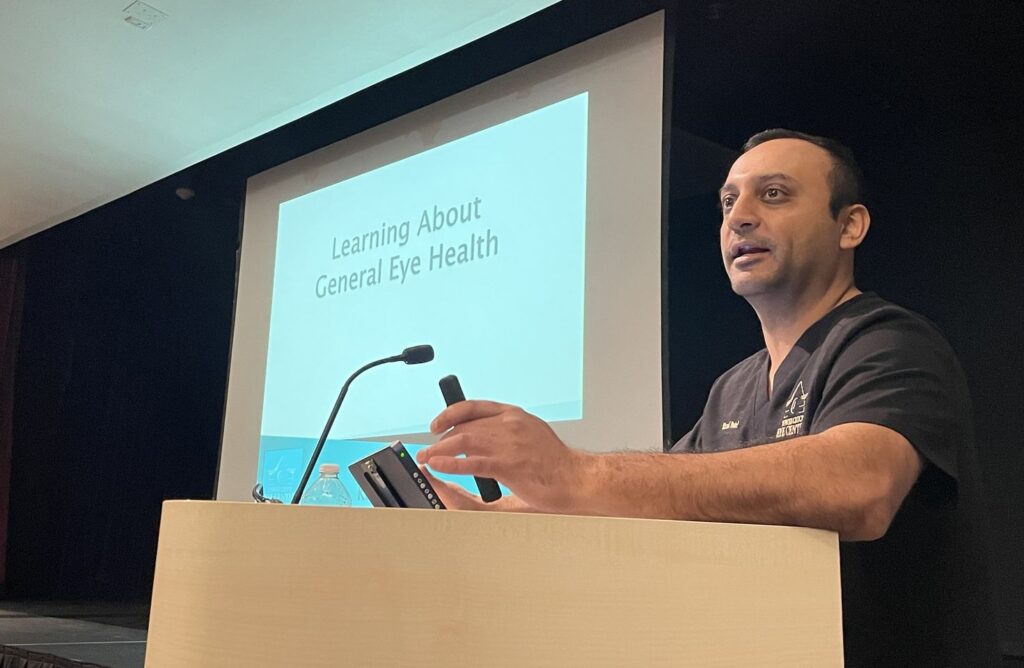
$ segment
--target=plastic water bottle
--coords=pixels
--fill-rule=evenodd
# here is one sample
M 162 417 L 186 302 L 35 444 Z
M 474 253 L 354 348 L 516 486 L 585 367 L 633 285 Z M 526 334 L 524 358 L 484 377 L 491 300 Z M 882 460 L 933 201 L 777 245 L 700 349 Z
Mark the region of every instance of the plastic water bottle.
M 351 506 L 351 498 L 338 476 L 340 468 L 338 464 L 324 463 L 319 466 L 319 478 L 307 487 L 300 500 L 301 504 L 310 505 L 333 506 Z

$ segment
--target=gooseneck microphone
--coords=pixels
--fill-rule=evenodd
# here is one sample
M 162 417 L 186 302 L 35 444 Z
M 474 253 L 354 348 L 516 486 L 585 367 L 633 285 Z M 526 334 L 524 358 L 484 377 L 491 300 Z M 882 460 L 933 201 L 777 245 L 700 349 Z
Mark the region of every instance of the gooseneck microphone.
M 434 351 L 431 345 L 418 345 L 406 348 L 401 354 L 380 359 L 369 363 L 356 370 L 346 381 L 342 387 L 334 406 L 298 486 L 291 500 L 290 504 L 298 504 L 334 423 L 342 403 L 353 380 L 368 369 L 385 364 L 396 362 L 403 362 L 407 364 L 419 364 L 432 361 L 434 357 Z

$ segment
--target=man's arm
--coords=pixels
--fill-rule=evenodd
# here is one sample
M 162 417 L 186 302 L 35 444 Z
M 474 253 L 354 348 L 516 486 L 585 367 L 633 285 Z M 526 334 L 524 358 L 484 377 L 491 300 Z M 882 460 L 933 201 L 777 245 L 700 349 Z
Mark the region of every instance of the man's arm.
M 579 470 L 578 506 L 573 512 L 642 517 L 805 526 L 837 531 L 843 540 L 874 540 L 882 536 L 922 468 L 921 458 L 905 438 L 888 428 L 870 424 L 855 423 L 836 426 L 820 434 L 726 452 L 687 454 L 633 454 L 585 455 Z
M 903 435 L 882 426 L 862 423 L 842 424 L 819 434 L 727 452 L 691 454 L 631 453 L 596 455 L 567 448 L 545 422 L 515 407 L 489 402 L 471 401 L 453 405 L 440 414 L 432 426 L 435 432 L 446 432 L 440 441 L 418 453 L 420 462 L 442 472 L 494 477 L 508 486 L 525 506 L 544 512 L 794 525 L 836 530 L 844 540 L 870 540 L 882 536 L 922 468 L 921 458 Z

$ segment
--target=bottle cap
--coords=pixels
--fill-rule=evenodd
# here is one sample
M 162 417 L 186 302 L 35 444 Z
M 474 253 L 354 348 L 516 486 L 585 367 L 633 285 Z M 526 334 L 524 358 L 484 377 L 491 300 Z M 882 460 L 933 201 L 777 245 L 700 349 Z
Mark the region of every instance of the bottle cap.
M 338 464 L 328 463 L 324 463 L 319 466 L 319 473 L 322 475 L 336 475 L 340 472 L 340 467 Z

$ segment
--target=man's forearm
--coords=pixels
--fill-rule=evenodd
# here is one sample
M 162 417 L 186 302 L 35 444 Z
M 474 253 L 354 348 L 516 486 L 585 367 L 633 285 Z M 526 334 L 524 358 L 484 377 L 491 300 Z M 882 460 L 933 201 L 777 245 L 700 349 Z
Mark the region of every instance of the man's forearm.
M 884 443 L 851 441 L 850 430 L 836 432 L 792 439 L 787 441 L 719 453 L 681 454 L 635 454 L 585 455 L 580 458 L 579 481 L 573 496 L 573 512 L 616 516 L 793 525 L 836 530 L 845 540 L 875 539 L 884 532 L 899 502 L 893 508 L 893 480 L 889 446 Z

